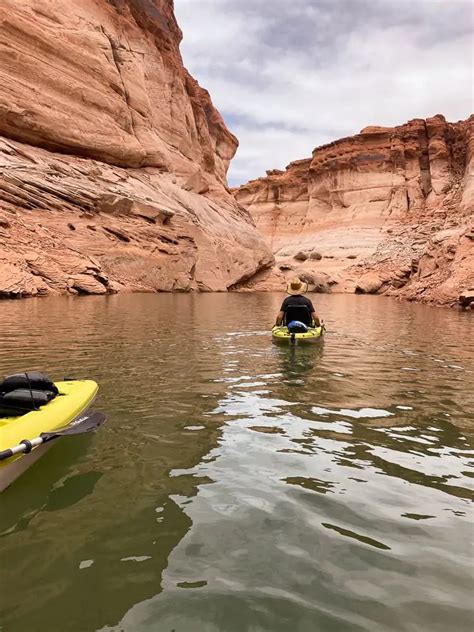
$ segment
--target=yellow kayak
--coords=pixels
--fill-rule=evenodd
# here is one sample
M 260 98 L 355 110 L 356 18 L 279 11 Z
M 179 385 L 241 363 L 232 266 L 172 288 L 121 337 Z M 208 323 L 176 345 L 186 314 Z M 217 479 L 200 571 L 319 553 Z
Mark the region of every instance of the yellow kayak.
M 21 443 L 25 440 L 30 441 L 37 438 L 43 433 L 49 433 L 68 425 L 79 417 L 86 411 L 96 397 L 98 386 L 96 382 L 89 380 L 58 381 L 54 385 L 59 393 L 49 401 L 35 410 L 26 411 L 22 414 L 15 413 L 14 408 L 10 414 L 7 409 L 0 410 L 0 451 L 4 451 Z M 28 453 L 19 453 L 0 461 L 0 492 L 6 488 L 46 451 L 54 442 L 30 446 Z
M 287 326 L 274 326 L 272 330 L 272 338 L 274 342 L 278 342 L 290 344 L 308 344 L 318 342 L 323 339 L 324 331 L 324 327 L 322 326 L 310 328 L 305 332 L 299 333 L 290 333 Z

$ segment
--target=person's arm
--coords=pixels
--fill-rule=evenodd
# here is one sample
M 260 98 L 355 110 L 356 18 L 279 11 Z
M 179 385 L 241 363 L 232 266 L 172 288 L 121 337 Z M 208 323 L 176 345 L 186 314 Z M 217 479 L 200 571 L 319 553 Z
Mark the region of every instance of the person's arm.
M 318 316 L 315 311 L 314 307 L 311 300 L 309 298 L 308 300 L 309 306 L 311 313 L 311 317 L 316 327 L 319 327 L 320 325 L 320 320 Z
M 280 326 L 282 324 L 285 314 L 286 307 L 287 303 L 287 299 L 285 298 L 282 303 L 280 309 L 280 310 L 276 318 L 276 326 Z

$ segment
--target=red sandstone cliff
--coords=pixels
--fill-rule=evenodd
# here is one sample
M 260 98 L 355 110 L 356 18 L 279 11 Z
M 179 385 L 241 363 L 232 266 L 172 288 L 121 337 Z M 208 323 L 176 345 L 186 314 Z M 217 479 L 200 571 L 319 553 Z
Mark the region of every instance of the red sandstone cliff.
M 123 289 L 148 290 L 224 290 L 272 262 L 270 254 L 247 212 L 227 193 L 225 173 L 238 145 L 206 93 L 184 68 L 179 51 L 181 32 L 174 17 L 172 0 L 21 0 L 3 0 L 0 9 L 0 254 L 0 297 L 72 292 L 101 293 Z
M 395 128 L 367 127 L 360 134 L 314 149 L 312 158 L 293 162 L 283 171 L 267 171 L 267 177 L 251 181 L 234 191 L 235 198 L 248 209 L 276 255 L 274 270 L 261 273 L 245 288 L 264 289 L 280 289 L 286 277 L 299 273 L 321 290 L 375 292 L 401 296 L 409 299 L 445 304 L 453 303 L 460 292 L 474 286 L 474 117 L 459 123 L 447 123 L 441 115 L 425 120 L 417 119 Z

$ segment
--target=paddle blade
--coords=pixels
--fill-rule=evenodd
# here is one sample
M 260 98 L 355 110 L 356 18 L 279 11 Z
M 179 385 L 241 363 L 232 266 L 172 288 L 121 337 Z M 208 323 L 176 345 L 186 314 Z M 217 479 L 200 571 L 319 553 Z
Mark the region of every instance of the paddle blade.
M 99 427 L 105 422 L 106 418 L 105 414 L 98 412 L 87 412 L 77 418 L 67 426 L 58 429 L 52 432 L 44 433 L 40 435 L 44 442 L 48 441 L 56 437 L 80 434 L 96 430 Z

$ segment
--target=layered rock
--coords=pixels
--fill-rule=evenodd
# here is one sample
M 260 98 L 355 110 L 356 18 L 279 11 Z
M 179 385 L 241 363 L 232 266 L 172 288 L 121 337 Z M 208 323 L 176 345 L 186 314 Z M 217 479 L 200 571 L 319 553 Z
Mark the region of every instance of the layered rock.
M 100 293 L 122 289 L 159 290 L 224 290 L 271 262 L 271 256 L 247 212 L 228 193 L 225 173 L 237 147 L 237 139 L 229 132 L 207 93 L 184 69 L 179 51 L 181 32 L 174 17 L 172 0 L 84 0 L 76 3 L 63 0 L 4 0 L 0 9 L 0 209 L 0 296 L 18 296 L 66 292 Z
M 273 271 L 260 274 L 249 286 L 255 289 L 275 289 L 281 286 L 287 276 L 298 274 L 316 275 L 316 285 L 320 288 L 321 274 L 326 275 L 325 289 L 392 294 L 415 300 L 452 303 L 463 289 L 474 285 L 474 253 L 472 237 L 474 202 L 474 117 L 462 122 L 451 124 L 439 115 L 427 120 L 416 119 L 396 128 L 367 127 L 359 134 L 315 149 L 312 158 L 293 162 L 283 171 L 268 171 L 266 177 L 251 181 L 234 191 L 235 198 L 248 208 L 277 258 Z

